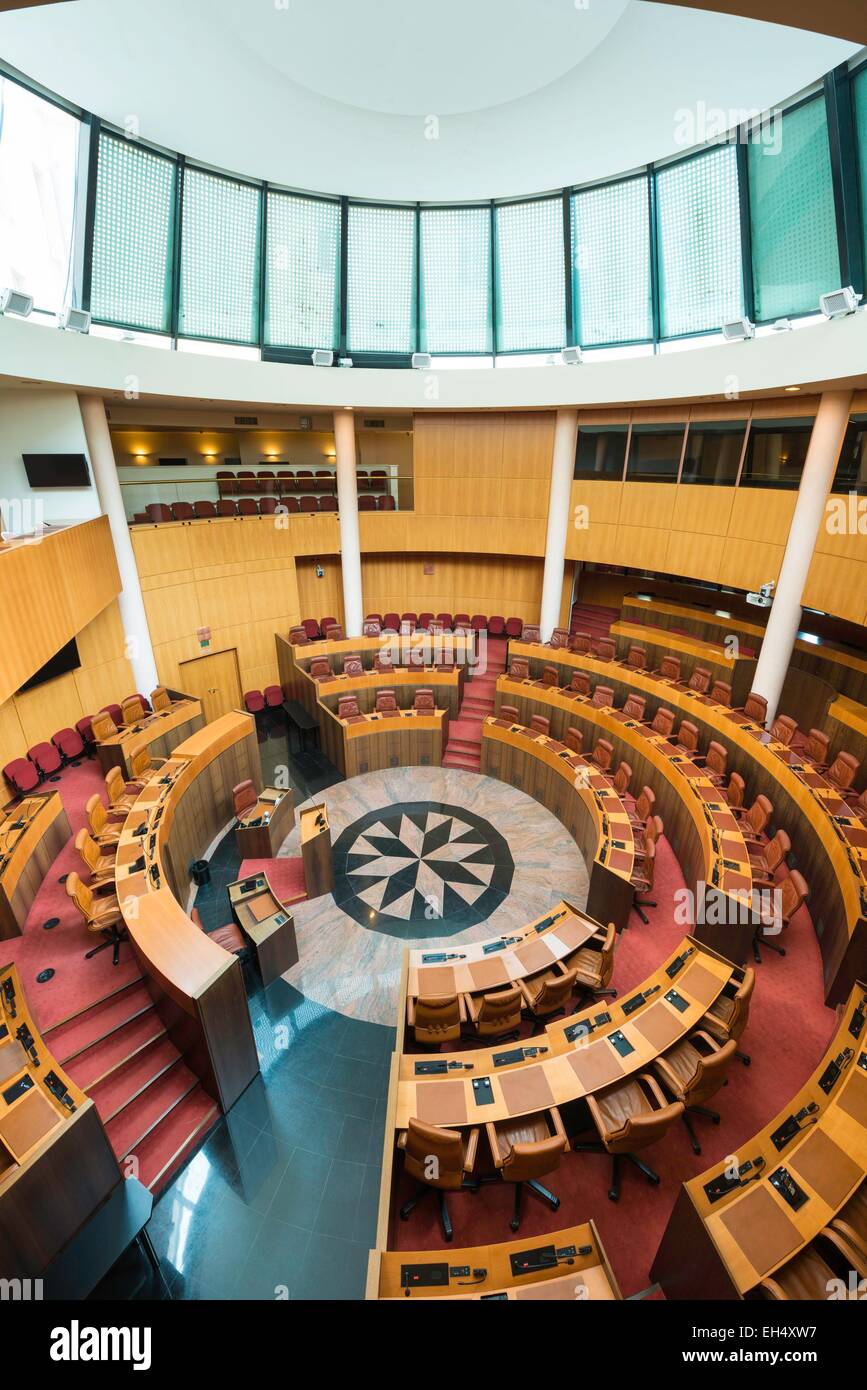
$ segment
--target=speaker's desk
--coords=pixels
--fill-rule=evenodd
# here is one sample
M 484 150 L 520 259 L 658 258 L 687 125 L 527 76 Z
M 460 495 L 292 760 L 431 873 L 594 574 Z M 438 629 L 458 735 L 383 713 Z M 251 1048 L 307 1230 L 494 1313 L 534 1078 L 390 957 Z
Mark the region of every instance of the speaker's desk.
M 241 858 L 273 858 L 294 825 L 294 800 L 292 792 L 274 787 L 265 787 L 260 791 L 256 805 L 239 818 L 235 833 L 236 842 Z
M 263 984 L 268 985 L 298 962 L 299 957 L 293 917 L 274 892 L 265 873 L 231 883 L 227 889 L 235 921 L 254 946 Z
M 299 817 L 300 840 L 307 893 L 310 899 L 332 892 L 334 880 L 330 827 L 325 802 L 301 811 Z
M 185 697 L 175 701 L 166 709 L 150 714 L 130 725 L 126 725 L 108 738 L 97 742 L 97 753 L 102 770 L 107 773 L 114 765 L 120 768 L 125 779 L 131 778 L 133 757 L 143 749 L 155 758 L 167 757 L 173 748 L 203 726 L 202 704 L 196 699 Z
M 70 827 L 59 792 L 33 793 L 6 810 L 0 820 L 0 939 L 7 939 L 21 934 L 32 903 L 50 867 L 70 837 Z
M 682 1185 L 650 1272 L 670 1299 L 738 1299 L 746 1296 L 820 1234 L 867 1176 L 867 987 L 860 981 L 852 990 L 827 1051 L 809 1080 L 784 1108 L 755 1137 L 738 1145 L 739 1166 L 750 1164 L 737 1179 L 723 1161 Z M 800 1189 L 796 1208 L 787 1202 L 772 1180 L 784 1167 Z
M 439 766 L 448 736 L 448 713 L 444 708 L 421 714 L 413 709 L 400 710 L 394 715 L 362 714 L 344 719 L 339 718 L 324 706 L 320 706 L 323 716 L 323 749 L 330 760 L 347 778 L 377 770 L 410 765 Z

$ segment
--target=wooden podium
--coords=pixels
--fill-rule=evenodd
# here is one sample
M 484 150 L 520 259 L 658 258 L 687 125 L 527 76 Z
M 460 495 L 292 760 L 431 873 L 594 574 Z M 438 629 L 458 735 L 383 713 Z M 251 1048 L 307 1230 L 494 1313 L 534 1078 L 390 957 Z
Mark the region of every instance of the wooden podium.
M 302 856 L 308 897 L 312 899 L 332 891 L 334 882 L 330 828 L 325 802 L 301 812 L 299 819 Z
M 228 892 L 235 920 L 254 946 L 263 982 L 265 986 L 296 964 L 299 958 L 293 917 L 283 903 L 277 898 L 264 872 L 236 882 L 229 885 Z
M 294 825 L 294 802 L 292 792 L 266 786 L 259 794 L 256 805 L 239 818 L 235 833 L 237 846 L 242 859 L 265 859 L 275 857 L 280 846 Z

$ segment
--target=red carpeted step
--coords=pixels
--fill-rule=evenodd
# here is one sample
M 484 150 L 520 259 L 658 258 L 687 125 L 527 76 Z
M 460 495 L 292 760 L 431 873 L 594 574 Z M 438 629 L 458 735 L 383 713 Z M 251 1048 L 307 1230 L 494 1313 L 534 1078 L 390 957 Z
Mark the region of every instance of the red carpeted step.
M 481 746 L 481 725 L 475 721 L 470 721 L 460 717 L 451 721 L 449 727 L 449 743 L 456 740 Z
M 197 1078 L 182 1061 L 160 1078 L 105 1126 L 106 1131 L 115 1153 L 119 1160 L 134 1152 L 141 1143 L 199 1083 Z
M 165 1035 L 166 1031 L 154 1009 L 142 1013 L 107 1038 L 102 1043 L 95 1045 L 67 1064 L 66 1069 L 74 1081 L 85 1090 L 95 1085 L 129 1060 L 141 1050 Z
M 193 1089 L 149 1135 L 137 1146 L 136 1155 L 139 1164 L 138 1175 L 141 1182 L 156 1194 L 162 1190 L 197 1146 L 204 1139 L 219 1113 L 216 1105 L 200 1085 Z
M 153 1002 L 143 980 L 139 979 L 131 985 L 96 1003 L 82 1013 L 59 1024 L 47 1031 L 46 1040 L 58 1061 L 63 1064 L 104 1038 L 109 1036 L 140 1015 L 153 1009 Z
M 480 756 L 474 758 L 470 755 L 457 752 L 451 752 L 447 750 L 442 759 L 442 766 L 477 772 L 480 772 Z
M 303 861 L 302 857 L 280 857 L 267 859 L 242 859 L 239 874 L 239 878 L 247 878 L 264 872 L 276 896 L 283 904 L 290 904 L 305 899 L 307 895 Z M 227 909 L 227 921 L 230 916 Z
M 167 1035 L 148 1046 L 140 1050 L 131 1058 L 89 1089 L 88 1094 L 96 1104 L 102 1121 L 106 1125 L 127 1106 L 181 1062 L 180 1054 Z

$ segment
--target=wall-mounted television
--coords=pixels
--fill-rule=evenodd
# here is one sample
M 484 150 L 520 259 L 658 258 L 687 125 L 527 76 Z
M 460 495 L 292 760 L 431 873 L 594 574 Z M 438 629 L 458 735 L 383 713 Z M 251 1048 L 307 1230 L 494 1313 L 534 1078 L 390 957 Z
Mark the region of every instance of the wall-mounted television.
M 17 693 L 22 693 L 28 690 L 76 669 L 82 666 L 76 642 L 73 638 L 53 656 L 22 685 Z
M 22 456 L 28 483 L 33 488 L 71 488 L 86 487 L 90 486 L 90 477 L 86 458 L 84 454 L 26 454 Z

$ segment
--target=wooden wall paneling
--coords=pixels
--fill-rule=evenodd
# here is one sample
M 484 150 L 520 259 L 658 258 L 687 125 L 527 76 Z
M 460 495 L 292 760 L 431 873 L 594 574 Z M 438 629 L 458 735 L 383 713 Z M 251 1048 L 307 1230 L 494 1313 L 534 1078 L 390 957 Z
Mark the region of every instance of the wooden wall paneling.
M 651 570 L 665 570 L 669 534 L 667 530 L 655 529 L 648 526 L 619 524 L 617 528 L 617 552 L 621 562 L 635 568 L 643 568 Z
M 863 561 L 816 551 L 813 556 L 802 598 L 803 604 L 842 617 L 859 624 L 867 624 L 867 540 L 860 538 L 865 554 Z
M 723 537 L 693 532 L 671 531 L 668 536 L 665 561 L 661 569 L 668 573 L 688 575 L 711 582 L 718 582 L 719 568 L 726 542 Z
M 754 540 L 728 538 L 724 546 L 720 559 L 717 580 L 720 584 L 747 590 L 755 589 L 764 582 L 778 579 L 784 553 L 784 545 L 758 543 Z
M 686 484 L 675 487 L 674 509 L 671 520 L 672 530 L 680 532 L 690 532 L 723 537 L 728 534 L 735 492 L 735 488 L 706 486 L 695 484 Z
M 797 492 L 784 490 L 744 488 L 738 487 L 734 492 L 728 535 L 732 538 L 785 546 L 788 536 L 797 497 Z

